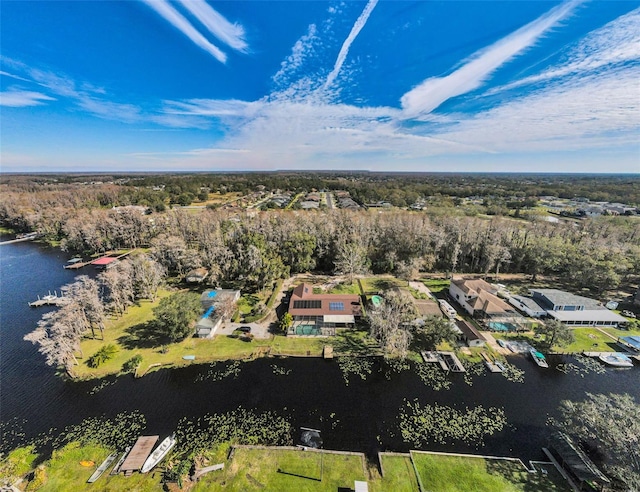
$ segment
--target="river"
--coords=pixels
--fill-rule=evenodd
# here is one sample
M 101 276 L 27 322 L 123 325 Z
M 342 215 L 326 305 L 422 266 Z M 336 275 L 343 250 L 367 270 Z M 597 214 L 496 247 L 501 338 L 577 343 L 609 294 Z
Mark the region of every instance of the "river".
M 210 365 L 199 365 L 173 370 L 161 370 L 136 380 L 129 376 L 101 381 L 71 382 L 57 377 L 31 343 L 23 341 L 23 336 L 33 329 L 46 308 L 29 308 L 28 302 L 73 280 L 75 273 L 62 268 L 69 256 L 63 252 L 34 243 L 19 243 L 0 247 L 0 420 L 11 427 L 19 426 L 27 437 L 78 422 L 89 416 L 113 416 L 120 412 L 138 410 L 146 416 L 148 433 L 167 435 L 182 417 L 194 419 L 205 414 L 230 410 L 241 406 L 248 409 L 275 411 L 289 418 L 294 425 L 321 429 L 326 449 L 362 451 L 371 454 L 378 450 L 404 451 L 411 447 L 399 437 L 398 414 L 406 400 L 417 400 L 424 404 L 434 402 L 462 409 L 479 405 L 503 407 L 509 424 L 505 430 L 487 439 L 483 448 L 463 445 L 433 445 L 428 449 L 514 456 L 529 460 L 543 458 L 540 450 L 545 444 L 551 429 L 546 425 L 547 417 L 555 415 L 562 399 L 582 399 L 586 393 L 629 393 L 640 401 L 640 368 L 608 369 L 605 374 L 565 374 L 553 368 L 560 359 L 551 359 L 551 368 L 544 371 L 522 356 L 512 356 L 510 361 L 525 371 L 525 383 L 510 382 L 498 374 L 472 377 L 473 385 L 467 384 L 461 375 L 451 375 L 451 389 L 435 391 L 428 387 L 411 371 L 395 372 L 388 380 L 378 361 L 365 381 L 352 374 L 346 385 L 337 362 L 317 359 L 261 359 L 240 364 L 238 373 L 220 380 L 210 377 Z M 95 274 L 89 268 L 80 273 Z

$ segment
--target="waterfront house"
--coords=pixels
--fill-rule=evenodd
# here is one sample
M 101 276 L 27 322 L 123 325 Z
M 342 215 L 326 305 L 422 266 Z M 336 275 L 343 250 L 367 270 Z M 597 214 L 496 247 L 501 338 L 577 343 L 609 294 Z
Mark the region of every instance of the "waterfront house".
M 200 300 L 204 314 L 197 323 L 195 329 L 196 336 L 200 338 L 211 338 L 222 324 L 223 320 L 232 313 L 236 303 L 240 297 L 240 290 L 220 289 L 215 290 L 209 289 L 202 293 Z
M 509 298 L 507 301 L 519 310 L 525 313 L 529 316 L 535 318 L 540 318 L 546 316 L 547 314 L 546 310 L 537 303 L 533 298 L 524 296 L 514 295 Z
M 627 321 L 625 318 L 609 310 L 597 300 L 574 294 L 556 289 L 532 289 L 530 292 L 533 300 L 546 310 L 549 316 L 569 326 L 616 326 Z
M 312 285 L 303 282 L 294 288 L 289 304 L 288 311 L 294 320 L 288 331 L 289 335 L 335 335 L 337 328 L 349 328 L 354 326 L 357 319 L 362 316 L 362 310 L 360 296 L 355 294 L 314 294 Z
M 450 297 L 454 300 L 469 314 L 477 318 L 485 318 L 515 312 L 512 307 L 497 296 L 498 289 L 482 279 L 453 279 L 450 284 L 449 291 Z

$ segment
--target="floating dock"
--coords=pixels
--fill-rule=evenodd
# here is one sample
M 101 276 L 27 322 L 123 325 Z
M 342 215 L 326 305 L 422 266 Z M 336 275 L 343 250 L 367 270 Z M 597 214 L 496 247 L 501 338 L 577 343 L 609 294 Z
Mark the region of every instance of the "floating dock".
M 437 352 L 433 351 L 421 351 L 420 353 L 425 363 L 434 363 L 439 362 L 440 358 L 438 356 Z
M 324 359 L 331 359 L 334 357 L 333 348 L 331 345 L 325 345 L 323 349 L 323 355 Z
M 74 270 L 79 269 L 91 264 L 98 266 L 105 266 L 109 263 L 113 261 L 117 260 L 130 254 L 136 250 L 132 250 L 116 256 L 114 252 L 109 252 L 98 258 L 84 262 L 81 261 L 66 265 L 64 265 L 65 270 L 66 269 Z
M 466 370 L 460 361 L 457 357 L 454 352 L 437 351 L 439 355 L 446 366 L 448 371 L 461 373 L 466 372 Z
M 138 438 L 135 444 L 129 453 L 126 459 L 120 468 L 120 472 L 124 472 L 125 476 L 131 476 L 134 471 L 139 471 L 142 467 L 152 450 L 159 437 L 158 435 L 154 436 L 142 436 Z

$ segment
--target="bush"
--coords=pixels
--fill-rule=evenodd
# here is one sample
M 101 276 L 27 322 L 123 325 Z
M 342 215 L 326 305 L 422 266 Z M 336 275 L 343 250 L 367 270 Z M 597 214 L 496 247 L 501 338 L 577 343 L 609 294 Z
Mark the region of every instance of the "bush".
M 92 368 L 97 368 L 103 363 L 111 359 L 115 354 L 118 350 L 116 346 L 112 344 L 109 344 L 102 347 L 94 354 L 87 360 L 87 365 Z
M 124 363 L 122 367 L 122 372 L 128 373 L 129 372 L 135 372 L 141 363 L 143 359 L 141 355 L 139 353 Z

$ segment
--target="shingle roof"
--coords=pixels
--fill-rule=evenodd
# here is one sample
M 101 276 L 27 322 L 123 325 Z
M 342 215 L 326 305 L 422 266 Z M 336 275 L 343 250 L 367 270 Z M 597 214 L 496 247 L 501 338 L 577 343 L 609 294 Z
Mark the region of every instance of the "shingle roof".
M 292 294 L 289 306 L 289 313 L 293 316 L 313 316 L 336 315 L 345 315 L 362 316 L 362 310 L 359 295 L 351 294 L 314 294 L 312 285 L 304 283 L 295 287 Z M 296 301 L 318 301 L 318 303 L 308 304 L 308 307 L 296 307 Z
M 466 294 L 473 292 L 477 293 L 481 290 L 495 293 L 496 289 L 483 279 L 455 279 L 451 281 Z
M 477 340 L 486 341 L 485 337 L 472 325 L 468 322 L 464 320 L 456 320 L 455 323 L 465 337 L 469 340 Z

